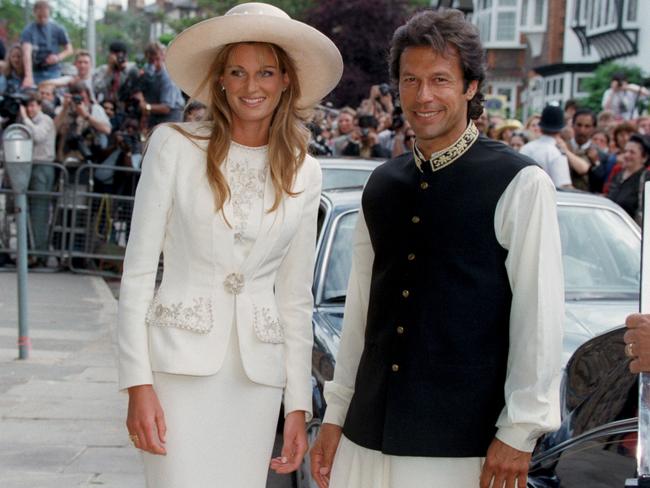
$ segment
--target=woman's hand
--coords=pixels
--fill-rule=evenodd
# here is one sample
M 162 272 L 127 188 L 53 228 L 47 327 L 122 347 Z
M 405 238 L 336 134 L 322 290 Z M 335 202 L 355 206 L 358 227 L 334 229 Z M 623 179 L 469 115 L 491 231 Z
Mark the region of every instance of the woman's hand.
M 299 467 L 309 447 L 307 441 L 305 415 L 305 411 L 293 411 L 288 414 L 285 419 L 283 437 L 283 446 L 280 457 L 272 459 L 270 467 L 278 474 L 287 474 L 296 471 Z
M 153 454 L 166 455 L 166 450 L 164 446 L 166 434 L 166 427 L 163 411 L 152 385 L 138 385 L 128 389 L 129 395 L 128 415 L 126 423 L 129 434 L 133 440 L 135 447 Z

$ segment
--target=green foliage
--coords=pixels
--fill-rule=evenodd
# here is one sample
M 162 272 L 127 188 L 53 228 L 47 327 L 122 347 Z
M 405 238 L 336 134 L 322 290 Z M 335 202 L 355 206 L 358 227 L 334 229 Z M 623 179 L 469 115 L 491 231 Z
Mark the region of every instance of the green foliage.
M 579 100 L 579 105 L 588 108 L 597 113 L 602 110 L 602 98 L 605 91 L 610 87 L 612 78 L 615 73 L 625 73 L 629 83 L 641 83 L 643 79 L 643 74 L 641 69 L 636 66 L 627 66 L 610 62 L 599 66 L 594 72 L 592 76 L 584 81 L 585 90 L 589 92 L 588 96 Z
M 149 22 L 145 15 L 141 13 L 118 11 L 107 11 L 103 20 L 96 23 L 97 43 L 97 65 L 105 63 L 109 51 L 108 47 L 111 42 L 119 40 L 127 44 L 129 51 L 129 57 L 132 61 L 135 55 L 142 52 L 149 39 Z
M 25 25 L 25 14 L 24 7 L 17 0 L 0 0 L 0 19 L 6 22 L 5 27 L 7 28 L 9 45 L 18 41 L 20 33 Z M 32 19 L 30 15 L 28 19 Z

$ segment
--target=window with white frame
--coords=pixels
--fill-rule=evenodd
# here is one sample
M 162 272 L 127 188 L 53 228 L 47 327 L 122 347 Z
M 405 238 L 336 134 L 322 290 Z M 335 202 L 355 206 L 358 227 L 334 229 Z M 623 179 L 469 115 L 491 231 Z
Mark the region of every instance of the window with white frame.
M 510 117 L 514 117 L 516 113 L 517 101 L 517 90 L 518 84 L 517 82 L 501 81 L 496 81 L 491 83 L 488 87 L 487 93 L 494 95 L 500 95 L 505 97 L 507 101 L 506 108 L 506 116 Z
M 581 98 L 588 96 L 589 92 L 586 87 L 586 83 L 593 75 L 582 73 L 576 73 L 574 77 L 573 97 Z
M 617 28 L 619 11 L 618 9 L 619 1 L 617 0 L 593 0 L 585 2 L 585 7 L 586 21 L 588 33 L 614 29 Z
M 521 6 L 520 23 L 521 28 L 526 31 L 545 31 L 547 22 L 548 0 L 522 0 Z
M 638 18 L 638 0 L 626 0 L 625 11 L 624 9 L 625 15 L 625 19 L 629 22 L 637 22 Z
M 473 17 L 475 23 L 478 27 L 480 32 L 482 42 L 488 47 L 508 47 L 519 46 L 518 9 L 518 0 L 475 0 L 475 9 Z

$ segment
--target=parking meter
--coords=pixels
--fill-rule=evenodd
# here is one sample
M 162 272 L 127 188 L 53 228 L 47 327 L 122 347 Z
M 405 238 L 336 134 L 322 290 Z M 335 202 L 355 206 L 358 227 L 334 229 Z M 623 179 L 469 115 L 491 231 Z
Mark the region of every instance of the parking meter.
M 6 169 L 10 179 L 12 188 L 15 193 L 23 193 L 27 190 L 31 176 L 33 145 L 32 134 L 29 128 L 21 124 L 12 124 L 4 130 L 3 137 L 4 160 Z
M 27 203 L 26 192 L 28 188 L 32 169 L 33 141 L 31 130 L 26 126 L 19 124 L 12 124 L 4 130 L 2 138 L 4 154 L 4 164 L 10 180 L 12 188 L 15 194 L 15 203 L 17 238 L 17 270 L 18 292 L 18 343 L 19 359 L 28 359 L 31 344 L 28 332 L 27 309 L 27 257 L 28 253 L 27 244 Z

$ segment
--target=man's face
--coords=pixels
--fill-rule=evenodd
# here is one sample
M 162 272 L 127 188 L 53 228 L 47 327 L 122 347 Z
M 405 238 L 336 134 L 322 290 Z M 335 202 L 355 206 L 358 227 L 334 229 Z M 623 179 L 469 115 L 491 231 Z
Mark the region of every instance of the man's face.
M 91 68 L 91 62 L 90 57 L 83 55 L 76 59 L 74 64 L 77 69 L 78 75 L 81 79 L 85 79 L 89 76 Z
M 163 65 L 164 61 L 164 55 L 162 52 L 158 51 L 148 56 L 148 63 L 153 66 L 156 71 L 160 71 Z
M 29 101 L 26 106 L 26 110 L 27 114 L 30 119 L 34 119 L 40 112 L 41 114 L 41 107 L 39 103 L 35 101 Z
M 475 94 L 477 87 L 477 81 L 472 81 L 465 93 L 463 75 L 457 53 L 451 47 L 443 54 L 435 52 L 429 46 L 413 46 L 405 49 L 400 58 L 400 71 L 399 88 L 403 111 L 417 137 L 419 147 L 426 151 L 440 150 L 450 145 L 460 136 L 467 126 L 467 103 Z
M 577 144 L 582 145 L 589 141 L 595 129 L 593 119 L 590 115 L 584 114 L 586 115 L 579 115 L 576 119 L 573 125 L 574 133 L 575 140 Z
M 351 114 L 345 113 L 341 113 L 338 118 L 338 130 L 341 135 L 347 134 L 351 132 L 354 127 L 354 119 Z
M 650 117 L 640 117 L 638 120 L 638 128 L 640 133 L 646 135 L 650 135 Z
M 39 7 L 41 8 L 37 8 L 34 12 L 34 16 L 36 20 L 37 23 L 41 25 L 46 25 L 49 20 L 49 8 L 47 7 Z
M 45 101 L 54 102 L 55 99 L 54 94 L 54 90 L 53 86 L 49 85 L 45 86 L 43 86 L 39 88 L 39 95 L 41 99 Z

